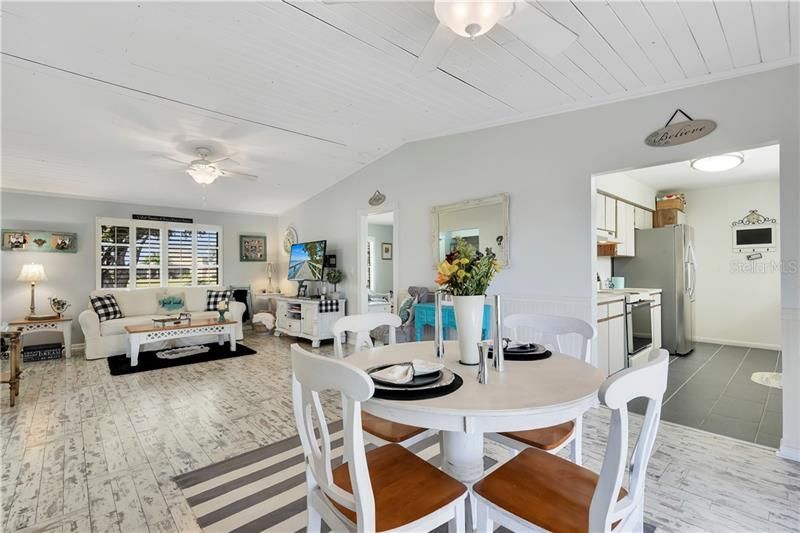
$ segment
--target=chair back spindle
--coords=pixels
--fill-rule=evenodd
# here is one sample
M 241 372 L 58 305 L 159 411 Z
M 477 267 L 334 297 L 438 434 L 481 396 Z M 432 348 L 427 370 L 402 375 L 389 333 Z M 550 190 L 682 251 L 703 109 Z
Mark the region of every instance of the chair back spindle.
M 374 384 L 365 372 L 336 359 L 323 357 L 306 351 L 294 343 L 291 347 L 293 406 L 295 419 L 307 465 L 309 483 L 315 483 L 328 498 L 345 508 L 356 512 L 358 531 L 375 531 L 375 504 L 367 466 L 361 423 L 361 404 L 374 394 Z M 319 393 L 324 390 L 338 391 L 342 400 L 344 455 L 347 459 L 352 489 L 350 494 L 333 483 L 331 440 L 323 410 L 319 398 Z

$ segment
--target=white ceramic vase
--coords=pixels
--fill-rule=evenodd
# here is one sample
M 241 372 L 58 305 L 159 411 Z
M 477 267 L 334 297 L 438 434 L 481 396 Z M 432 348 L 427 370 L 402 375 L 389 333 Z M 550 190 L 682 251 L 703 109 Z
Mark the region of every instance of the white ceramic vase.
M 484 294 L 475 296 L 452 296 L 458 338 L 460 357 L 460 363 L 468 365 L 477 365 L 479 361 L 479 354 L 477 344 L 481 341 L 483 317 L 485 298 Z

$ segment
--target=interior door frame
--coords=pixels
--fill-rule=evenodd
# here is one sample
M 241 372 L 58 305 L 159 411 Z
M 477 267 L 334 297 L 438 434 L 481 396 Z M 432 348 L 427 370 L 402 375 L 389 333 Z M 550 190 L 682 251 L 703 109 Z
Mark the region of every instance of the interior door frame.
M 356 313 L 365 314 L 368 310 L 368 290 L 366 286 L 367 275 L 366 252 L 366 245 L 368 234 L 368 216 L 393 212 L 392 240 L 393 238 L 392 264 L 393 308 L 396 308 L 399 283 L 399 226 L 400 214 L 398 205 L 394 203 L 387 203 L 382 206 L 359 209 L 357 215 L 357 290 Z

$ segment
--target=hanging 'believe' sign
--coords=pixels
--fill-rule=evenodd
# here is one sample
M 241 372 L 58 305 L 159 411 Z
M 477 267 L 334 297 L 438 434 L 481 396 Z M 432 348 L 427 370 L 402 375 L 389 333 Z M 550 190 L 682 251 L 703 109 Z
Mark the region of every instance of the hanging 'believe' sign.
M 664 127 L 651 133 L 645 140 L 646 145 L 657 147 L 661 147 L 677 145 L 693 141 L 701 138 L 709 134 L 714 131 L 716 127 L 716 123 L 711 120 L 694 120 L 679 108 L 672 115 Z M 679 112 L 689 120 L 672 124 L 672 121 Z

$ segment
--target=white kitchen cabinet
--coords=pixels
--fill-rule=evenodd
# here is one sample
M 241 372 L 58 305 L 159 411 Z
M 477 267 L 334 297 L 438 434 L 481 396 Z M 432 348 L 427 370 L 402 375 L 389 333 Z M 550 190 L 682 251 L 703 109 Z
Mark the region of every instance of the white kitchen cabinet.
M 624 302 L 619 301 L 598 305 L 597 342 L 597 363 L 598 369 L 608 376 L 624 368 L 626 359 L 625 342 Z
M 617 200 L 616 205 L 616 238 L 621 243 L 617 245 L 617 256 L 626 256 L 630 257 L 635 255 L 635 206 Z
M 634 225 L 636 229 L 652 229 L 653 225 L 653 216 L 651 211 L 638 207 L 634 207 L 635 215 L 635 221 Z
M 605 211 L 606 209 L 605 196 L 598 193 L 595 196 L 595 224 L 597 229 L 605 229 Z
M 605 196 L 605 229 L 614 232 L 616 231 L 616 222 L 617 200 L 611 197 Z

